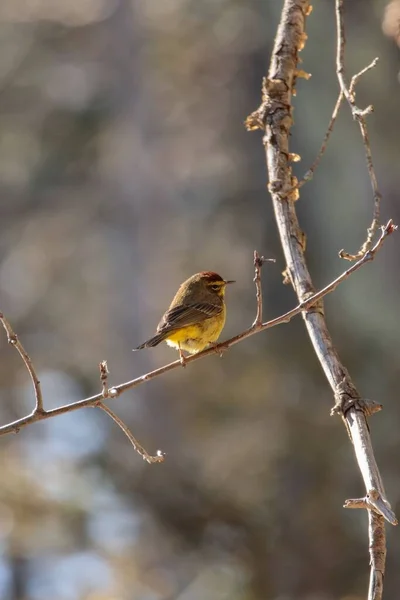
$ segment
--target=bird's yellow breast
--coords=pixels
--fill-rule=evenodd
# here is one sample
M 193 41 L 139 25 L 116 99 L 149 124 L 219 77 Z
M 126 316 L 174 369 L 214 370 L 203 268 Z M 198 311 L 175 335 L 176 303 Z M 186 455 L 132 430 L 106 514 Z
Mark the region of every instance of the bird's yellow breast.
M 225 324 L 226 314 L 225 306 L 223 310 L 217 315 L 209 318 L 200 323 L 184 327 L 171 333 L 166 339 L 167 344 L 171 346 L 188 352 L 192 354 L 197 353 L 205 349 L 208 345 L 217 341 Z

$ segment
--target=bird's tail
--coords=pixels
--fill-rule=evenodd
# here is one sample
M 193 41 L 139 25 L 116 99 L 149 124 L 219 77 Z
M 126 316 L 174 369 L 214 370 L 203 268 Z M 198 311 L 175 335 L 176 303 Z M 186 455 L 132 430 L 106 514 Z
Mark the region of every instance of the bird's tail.
M 159 333 L 148 340 L 133 350 L 139 350 L 150 347 L 154 347 L 156 346 L 166 339 L 166 337 L 165 333 Z

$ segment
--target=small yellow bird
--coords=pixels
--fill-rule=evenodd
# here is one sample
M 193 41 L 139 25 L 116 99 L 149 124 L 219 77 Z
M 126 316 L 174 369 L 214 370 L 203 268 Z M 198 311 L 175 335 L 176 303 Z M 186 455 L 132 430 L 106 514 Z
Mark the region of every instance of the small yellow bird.
M 211 344 L 217 341 L 224 326 L 226 317 L 225 293 L 226 285 L 235 282 L 230 280 L 225 280 L 215 272 L 204 271 L 194 275 L 181 284 L 167 311 L 163 316 L 157 328 L 158 333 L 134 350 L 138 350 L 148 347 L 153 347 L 164 341 L 169 345 L 178 349 L 181 361 L 184 364 L 183 349 L 191 354 L 198 353 Z

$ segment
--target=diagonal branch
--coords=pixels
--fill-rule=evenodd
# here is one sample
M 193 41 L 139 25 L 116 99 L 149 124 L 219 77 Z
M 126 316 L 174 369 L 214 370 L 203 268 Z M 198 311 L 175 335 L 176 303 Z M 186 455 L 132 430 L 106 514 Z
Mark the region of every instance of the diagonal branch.
M 397 228 L 390 220 L 387 225 L 382 228 L 381 235 L 375 246 L 358 261 L 334 280 L 322 289 L 301 301 L 296 307 L 280 316 L 260 324 L 256 319 L 261 313 L 261 296 L 257 296 L 257 316 L 251 327 L 226 341 L 211 347 L 200 353 L 185 358 L 185 366 L 203 358 L 217 353 L 221 353 L 232 346 L 257 333 L 288 322 L 304 311 L 308 311 L 314 304 L 319 302 L 322 298 L 332 292 L 353 273 L 369 262 L 373 260 L 387 238 L 395 232 Z M 116 398 L 125 392 L 177 368 L 182 367 L 182 363 L 177 360 L 127 382 L 112 387 L 108 389 L 106 383 L 108 375 L 104 362 L 100 363 L 102 387 L 102 392 L 91 397 L 64 405 L 47 411 L 34 411 L 30 414 L 0 427 L 0 435 L 19 432 L 20 429 L 35 422 L 53 417 L 82 408 L 96 406 L 106 398 L 111 399 Z M 255 270 L 256 292 L 260 285 L 260 272 L 256 270 L 260 268 L 258 260 Z M 374 409 L 365 407 L 365 414 L 371 414 L 379 409 L 379 406 Z
M 300 229 L 295 206 L 296 197 L 290 194 L 293 179 L 289 162 L 290 158 L 289 140 L 292 117 L 291 99 L 295 83 L 298 54 L 304 45 L 306 37 L 304 28 L 310 5 L 309 0 L 285 0 L 282 16 L 275 42 L 268 77 L 265 84 L 262 105 L 249 119 L 255 126 L 262 120 L 265 133 L 263 140 L 265 146 L 267 167 L 270 181 L 269 188 L 287 267 L 286 271 L 300 302 L 314 295 L 314 288 L 304 255 L 304 234 Z M 373 514 L 369 505 L 370 523 L 369 534 L 370 538 L 371 574 L 369 600 L 380 600 L 384 567 L 384 555 L 381 548 L 385 546 L 385 533 L 382 516 L 394 525 L 398 522 L 388 503 L 374 455 L 363 403 L 361 397 L 339 357 L 326 324 L 323 304 L 320 300 L 302 314 L 313 347 L 335 396 L 336 409 L 340 411 L 350 434 L 357 460 L 366 488 L 367 496 L 374 499 Z M 366 255 L 372 244 L 372 236 L 365 247 Z M 337 6 L 342 7 L 342 0 L 337 0 Z M 378 527 L 380 544 L 375 544 L 378 537 Z M 376 210 L 379 205 L 380 197 L 376 202 Z
M 337 117 L 339 113 L 344 96 L 342 90 L 339 95 L 334 108 L 332 114 L 327 130 L 324 137 L 319 151 L 314 161 L 311 166 L 298 183 L 296 187 L 299 189 L 309 181 L 313 178 L 314 173 L 318 166 L 326 150 L 330 136 L 333 130 Z

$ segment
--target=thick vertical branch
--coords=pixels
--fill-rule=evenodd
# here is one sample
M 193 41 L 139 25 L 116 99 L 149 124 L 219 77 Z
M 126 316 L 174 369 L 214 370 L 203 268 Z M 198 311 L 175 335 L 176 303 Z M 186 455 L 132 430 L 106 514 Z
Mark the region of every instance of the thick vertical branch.
M 295 206 L 298 193 L 294 193 L 293 180 L 290 164 L 289 135 L 292 122 L 291 98 L 296 81 L 298 57 L 306 39 L 304 28 L 306 18 L 310 12 L 310 0 L 285 0 L 281 20 L 276 38 L 268 76 L 263 85 L 263 101 L 258 110 L 249 117 L 246 123 L 250 130 L 261 126 L 265 132 L 264 138 L 270 190 L 277 224 L 287 266 L 286 273 L 301 303 L 314 294 L 314 288 L 305 258 L 305 235 L 300 229 Z M 339 356 L 336 350 L 326 324 L 322 300 L 302 313 L 307 330 L 315 351 L 334 394 L 337 412 L 341 412 L 354 446 L 356 456 L 367 492 L 361 506 L 369 509 L 370 517 L 371 582 L 369 600 L 379 600 L 381 596 L 384 565 L 385 531 L 382 518 L 370 511 L 375 510 L 393 524 L 398 523 L 387 500 L 373 451 L 366 416 L 368 411 Z M 379 539 L 379 550 L 376 546 Z
M 386 557 L 386 551 L 385 528 L 383 516 L 377 514 L 373 511 L 369 509 L 368 514 L 369 518 L 370 560 L 371 567 L 368 600 L 374 600 L 377 598 L 382 598 L 383 590 L 383 581 Z

